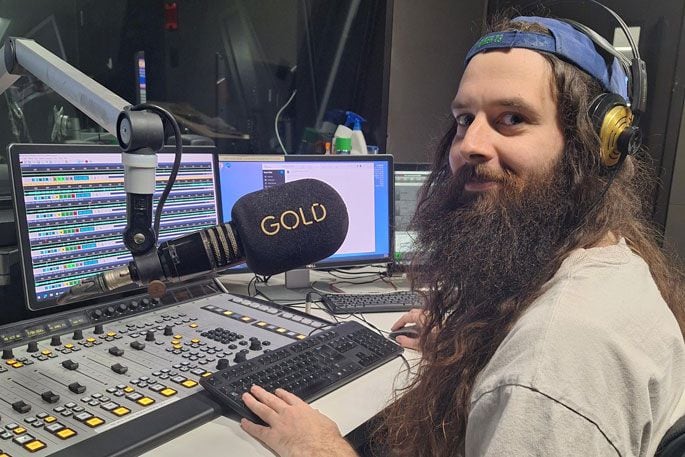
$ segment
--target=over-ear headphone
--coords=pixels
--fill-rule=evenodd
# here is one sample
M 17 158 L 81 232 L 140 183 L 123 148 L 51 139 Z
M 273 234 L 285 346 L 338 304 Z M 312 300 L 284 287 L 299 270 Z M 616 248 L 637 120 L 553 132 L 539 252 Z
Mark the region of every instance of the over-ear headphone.
M 614 49 L 612 45 L 590 28 L 572 20 L 532 16 L 521 16 L 514 18 L 513 22 L 526 22 L 539 24 L 549 30 L 549 34 L 517 30 L 488 33 L 476 42 L 468 52 L 465 61 L 466 65 L 475 54 L 492 49 L 513 48 L 525 48 L 553 54 L 571 63 L 601 82 L 605 92 L 592 101 L 588 113 L 600 140 L 600 161 L 605 167 L 617 170 L 627 155 L 635 152 L 640 148 L 642 137 L 639 126 L 639 119 L 646 105 L 647 85 L 646 66 L 625 22 L 612 10 L 595 0 L 585 0 L 604 9 L 616 20 L 627 37 L 633 57 L 629 59 Z M 545 7 L 570 0 L 550 0 L 543 3 Z M 575 4 L 579 0 L 571 0 Z
M 642 144 L 642 136 L 639 124 L 639 119 L 645 108 L 647 93 L 647 76 L 645 63 L 640 57 L 639 50 L 626 24 L 619 15 L 606 6 L 594 0 L 586 0 L 599 6 L 609 13 L 618 23 L 626 37 L 630 46 L 633 57 L 629 59 L 620 53 L 604 38 L 588 27 L 573 20 L 563 19 L 568 23 L 591 39 L 598 49 L 617 59 L 628 76 L 628 89 L 629 99 L 628 103 L 618 94 L 606 92 L 600 95 L 592 101 L 588 113 L 595 129 L 600 139 L 600 159 L 602 164 L 607 167 L 613 167 L 622 163 L 626 156 L 636 152 Z

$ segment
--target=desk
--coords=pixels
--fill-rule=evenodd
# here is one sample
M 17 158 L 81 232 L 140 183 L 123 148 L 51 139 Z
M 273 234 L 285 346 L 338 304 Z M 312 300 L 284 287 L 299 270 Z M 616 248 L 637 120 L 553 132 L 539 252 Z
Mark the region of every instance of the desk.
M 337 423 L 342 434 L 346 435 L 368 420 L 385 407 L 392 397 L 393 385 L 402 385 L 408 379 L 404 372 L 406 366 L 400 357 L 388 363 L 313 402 L 312 406 L 328 416 Z M 274 455 L 240 429 L 236 414 L 233 418 L 222 416 L 164 444 L 144 454 L 145 457 L 178 457 L 199 456 L 208 457 L 232 455 L 237 456 L 272 456 Z M 365 315 L 366 319 L 378 328 L 386 330 L 398 319 L 399 313 L 374 313 Z M 223 277 L 222 281 L 230 292 L 245 294 L 247 282 L 251 276 L 243 275 Z M 354 285 L 345 284 L 344 291 L 349 292 L 388 291 L 393 289 L 379 281 L 380 284 Z M 282 274 L 271 279 L 268 283 L 283 284 Z M 329 315 L 318 309 L 313 309 L 312 313 L 330 319 Z M 405 351 L 405 356 L 411 359 L 417 359 L 417 354 L 412 351 Z M 314 273 L 312 279 L 324 279 L 323 273 Z

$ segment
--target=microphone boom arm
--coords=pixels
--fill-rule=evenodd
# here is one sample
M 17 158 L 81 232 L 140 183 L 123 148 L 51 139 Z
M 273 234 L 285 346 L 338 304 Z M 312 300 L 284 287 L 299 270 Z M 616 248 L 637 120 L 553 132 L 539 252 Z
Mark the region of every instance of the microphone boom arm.
M 134 110 L 131 104 L 56 56 L 33 40 L 21 38 L 9 37 L 0 51 L 0 95 L 24 74 L 32 74 L 110 133 L 116 137 L 122 150 L 122 158 L 127 205 L 127 224 L 124 234 L 124 243 L 134 258 L 152 251 L 156 246 L 156 235 L 152 227 L 152 205 L 156 182 L 155 178 L 157 161 L 155 153 L 164 146 L 164 125 L 161 116 L 154 112 Z

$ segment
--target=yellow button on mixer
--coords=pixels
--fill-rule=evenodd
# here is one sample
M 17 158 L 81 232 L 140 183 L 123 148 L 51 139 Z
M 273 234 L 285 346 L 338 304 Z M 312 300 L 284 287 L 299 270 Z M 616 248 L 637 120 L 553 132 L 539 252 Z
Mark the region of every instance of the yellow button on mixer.
M 137 399 L 137 403 L 143 406 L 148 406 L 156 402 L 155 401 L 155 400 L 151 398 L 147 397 L 143 397 L 138 400 Z
M 122 406 L 110 411 L 114 414 L 118 416 L 123 416 L 130 413 L 130 410 L 127 408 Z
M 16 362 L 16 363 L 12 365 L 15 368 L 20 368 L 24 366 L 25 365 L 21 362 Z
M 269 324 L 265 323 L 267 322 L 261 321 L 256 324 L 256 325 L 260 327 L 263 327 Z
M 198 326 L 198 324 L 196 323 L 193 323 L 189 324 L 189 327 L 192 328 L 197 328 Z
M 5 362 L 9 365 L 12 365 L 18 362 L 14 359 L 10 359 Z
M 53 416 L 48 416 L 43 419 L 43 421 L 46 423 L 51 423 L 56 421 L 58 419 Z
M 195 387 L 198 383 L 196 381 L 190 380 L 186 380 L 181 383 L 184 387 L 189 388 Z
M 203 377 L 207 377 L 211 376 L 212 372 L 206 371 L 208 372 L 203 373 L 201 376 Z
M 130 386 L 126 386 L 123 390 L 124 392 L 129 393 L 134 392 L 135 389 L 134 388 Z
M 23 445 L 25 449 L 26 449 L 30 452 L 35 452 L 42 449 L 46 447 L 46 444 L 39 440 L 33 440 Z
M 65 440 L 77 434 L 77 432 L 69 428 L 65 428 L 61 430 L 54 434 L 63 440 Z
M 51 354 L 51 351 L 49 350 L 43 350 L 42 349 L 41 354 L 47 356 Z
M 162 396 L 169 397 L 174 395 L 178 392 L 174 389 L 170 388 L 166 388 L 159 392 Z
M 86 425 L 87 425 L 92 428 L 94 428 L 106 422 L 102 419 L 98 417 L 91 417 L 85 421 Z
M 95 338 L 91 337 L 90 337 L 86 339 L 86 342 L 90 343 L 94 343 L 96 340 Z
M 224 311 L 223 314 L 227 316 L 232 316 L 230 315 L 235 314 L 231 311 Z
M 176 349 L 181 349 L 182 347 L 182 345 L 180 344 L 177 344 L 173 345 L 173 348 Z
M 171 340 L 171 344 L 173 345 L 177 345 L 181 342 L 180 341 L 176 339 L 172 339 L 174 340 Z
M 174 335 L 174 337 L 173 338 L 177 340 L 183 339 L 182 338 L 182 336 L 180 335 Z
M 200 340 L 198 339 L 192 339 L 191 342 L 192 343 L 196 344 L 200 342 Z
M 109 337 L 113 337 L 116 336 L 116 332 L 111 331 L 107 333 L 108 338 Z
M 25 433 L 27 430 L 23 427 L 17 427 L 12 430 L 16 435 L 17 435 Z
M 71 349 L 75 346 L 73 344 L 69 343 L 67 344 L 66 344 L 63 346 L 67 349 Z

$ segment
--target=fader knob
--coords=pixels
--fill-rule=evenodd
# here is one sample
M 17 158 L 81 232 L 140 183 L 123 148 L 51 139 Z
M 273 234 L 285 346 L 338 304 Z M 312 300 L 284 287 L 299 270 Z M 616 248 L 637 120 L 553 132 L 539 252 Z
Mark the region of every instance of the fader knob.
M 115 311 L 114 307 L 110 306 L 108 306 L 105 310 L 105 315 L 110 316 L 112 316 L 115 312 Z
M 77 341 L 80 340 L 81 340 L 84 338 L 83 333 L 83 331 L 79 329 L 80 330 L 75 330 L 72 338 Z
M 124 313 L 128 310 L 128 306 L 124 303 L 120 303 L 122 304 L 119 304 L 117 309 L 119 313 L 123 314 Z
M 236 353 L 236 355 L 234 358 L 234 362 L 237 363 L 241 363 L 246 361 L 246 353 L 241 351 L 241 352 Z
M 128 308 L 133 311 L 137 310 L 139 307 L 139 303 L 136 301 L 134 300 L 129 303 Z
M 141 305 L 144 307 L 146 307 L 150 305 L 150 299 L 146 298 L 143 298 L 141 302 Z
M 216 367 L 217 370 L 222 370 L 229 367 L 229 360 L 227 359 L 222 358 L 220 359 L 219 359 L 217 364 Z
M 253 339 L 250 344 L 249 349 L 252 350 L 261 350 L 262 348 L 262 346 L 259 340 L 257 339 Z
M 97 309 L 92 312 L 92 317 L 97 320 L 103 317 L 103 312 L 99 309 Z
M 8 360 L 9 359 L 13 359 L 14 357 L 13 350 L 11 349 L 4 349 L 2 353 L 2 359 Z
M 102 324 L 99 324 L 95 326 L 93 334 L 103 334 L 104 332 L 104 328 Z
M 174 334 L 173 329 L 174 328 L 170 325 L 167 325 L 164 330 L 164 335 L 166 336 L 170 336 Z
M 39 352 L 38 343 L 34 341 L 33 342 L 29 342 L 28 345 L 27 352 L 32 353 Z
M 146 334 L 145 340 L 149 342 L 151 341 L 155 341 L 155 336 L 153 331 L 152 330 L 148 330 Z
M 50 345 L 54 347 L 59 346 L 62 344 L 60 336 L 56 335 L 54 336 L 52 336 L 51 340 Z

